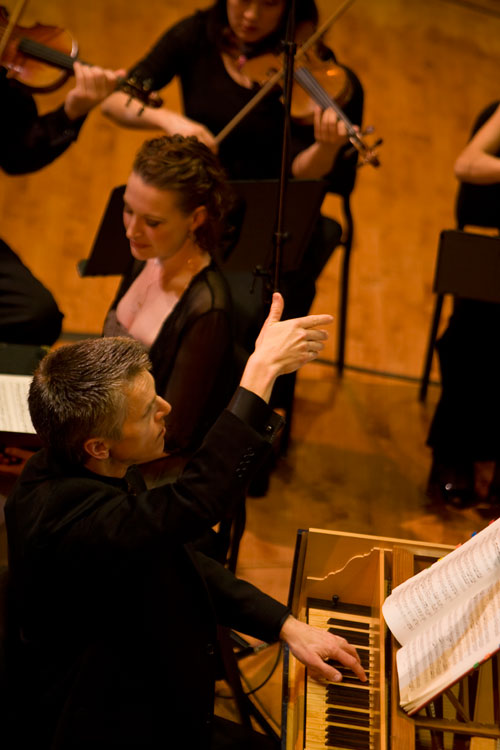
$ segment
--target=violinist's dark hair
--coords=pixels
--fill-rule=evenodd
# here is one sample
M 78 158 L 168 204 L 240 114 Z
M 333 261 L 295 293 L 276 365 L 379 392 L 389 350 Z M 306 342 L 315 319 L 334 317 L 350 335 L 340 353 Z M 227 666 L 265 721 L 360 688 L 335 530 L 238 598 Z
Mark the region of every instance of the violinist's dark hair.
M 213 42 L 220 48 L 226 46 L 231 36 L 227 14 L 227 0 L 217 0 L 210 9 L 209 33 Z M 279 26 L 267 37 L 256 44 L 251 52 L 251 56 L 270 51 L 277 51 L 285 36 L 287 20 L 287 10 L 291 0 L 285 0 L 284 9 Z M 318 24 L 319 16 L 315 0 L 295 0 L 295 26 L 305 22 L 311 22 L 315 29 Z
M 210 149 L 193 136 L 185 137 L 177 134 L 172 136 L 162 136 L 146 141 L 137 152 L 132 169 L 147 184 L 163 190 L 169 190 L 176 194 L 178 208 L 187 215 L 191 213 L 199 206 L 204 206 L 207 211 L 207 218 L 195 231 L 196 242 L 203 249 L 213 255 L 216 251 L 224 228 L 224 221 L 233 204 L 233 193 L 227 181 L 226 174 L 217 157 Z

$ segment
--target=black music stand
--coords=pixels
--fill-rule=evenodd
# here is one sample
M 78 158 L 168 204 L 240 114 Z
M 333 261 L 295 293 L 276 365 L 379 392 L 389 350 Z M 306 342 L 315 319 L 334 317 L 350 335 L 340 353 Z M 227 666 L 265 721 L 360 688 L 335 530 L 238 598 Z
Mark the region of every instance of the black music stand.
M 236 240 L 221 262 L 226 272 L 239 271 L 252 271 L 257 267 L 267 270 L 271 266 L 273 253 L 273 239 L 276 228 L 276 211 L 279 189 L 279 182 L 276 178 L 266 180 L 235 180 L 230 182 L 238 199 L 238 205 L 236 209 L 237 221 L 240 225 Z M 281 273 L 291 272 L 298 269 L 320 212 L 326 189 L 326 182 L 319 180 L 294 180 L 289 181 L 287 191 L 287 203 L 284 214 L 288 234 L 282 261 Z
M 123 221 L 123 196 L 125 189 L 125 184 L 113 189 L 110 195 L 92 246 L 88 259 L 79 261 L 77 266 L 79 274 L 83 277 L 92 276 L 122 275 L 127 269 L 131 261 L 131 256 L 129 243 L 126 237 Z

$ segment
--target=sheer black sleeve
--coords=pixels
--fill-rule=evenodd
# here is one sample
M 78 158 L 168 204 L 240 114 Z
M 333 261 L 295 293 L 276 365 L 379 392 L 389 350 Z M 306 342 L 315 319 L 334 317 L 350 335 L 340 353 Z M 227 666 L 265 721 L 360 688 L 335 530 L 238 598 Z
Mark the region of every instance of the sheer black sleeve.
M 214 309 L 208 312 L 194 321 L 183 335 L 171 368 L 171 373 L 162 396 L 172 405 L 172 411 L 167 420 L 167 432 L 165 442 L 166 450 L 171 451 L 184 449 L 197 443 L 218 413 L 227 405 L 234 385 L 232 369 L 232 341 L 231 324 L 226 311 Z

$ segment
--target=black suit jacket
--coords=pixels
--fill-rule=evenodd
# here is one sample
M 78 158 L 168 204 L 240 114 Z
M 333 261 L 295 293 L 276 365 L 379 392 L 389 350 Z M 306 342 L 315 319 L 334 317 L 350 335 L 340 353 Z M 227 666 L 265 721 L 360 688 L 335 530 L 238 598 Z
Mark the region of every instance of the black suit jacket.
M 239 402 L 223 413 L 177 483 L 147 491 L 133 469 L 124 480 L 104 478 L 82 469 L 65 465 L 43 450 L 29 461 L 5 506 L 13 597 L 10 608 L 13 635 L 10 648 L 12 673 L 16 680 L 17 710 L 21 723 L 16 730 L 17 740 L 26 729 L 32 748 L 205 748 L 209 743 L 213 706 L 216 623 L 227 625 L 265 640 L 276 640 L 288 609 L 192 548 L 188 544 L 230 510 L 231 498 L 239 499 L 254 467 L 268 450 L 273 427 L 262 401 L 240 389 Z M 251 403 L 246 421 L 236 414 Z

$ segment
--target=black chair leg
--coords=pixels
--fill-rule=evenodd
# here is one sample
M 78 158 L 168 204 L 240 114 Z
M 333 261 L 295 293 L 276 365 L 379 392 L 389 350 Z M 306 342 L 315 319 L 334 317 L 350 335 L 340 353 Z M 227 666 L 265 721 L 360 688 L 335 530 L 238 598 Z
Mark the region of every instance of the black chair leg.
M 346 339 L 347 317 L 348 288 L 349 280 L 349 273 L 350 253 L 351 249 L 350 244 L 345 246 L 342 268 L 342 273 L 340 293 L 339 310 L 338 339 L 338 347 L 337 366 L 339 375 L 342 376 L 345 363 L 345 345 Z
M 343 207 L 346 224 L 345 237 L 343 242 L 344 248 L 344 255 L 342 265 L 339 306 L 338 337 L 338 345 L 337 362 L 338 374 L 342 377 L 345 364 L 345 350 L 347 326 L 347 313 L 349 282 L 350 258 L 353 240 L 354 228 L 349 196 L 344 196 L 343 203 Z
M 443 294 L 438 294 L 436 299 L 434 311 L 428 343 L 426 356 L 421 380 L 421 384 L 419 392 L 419 400 L 423 403 L 426 399 L 431 367 L 441 314 L 444 296 Z

